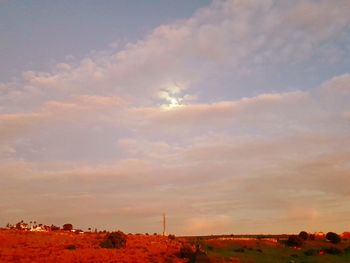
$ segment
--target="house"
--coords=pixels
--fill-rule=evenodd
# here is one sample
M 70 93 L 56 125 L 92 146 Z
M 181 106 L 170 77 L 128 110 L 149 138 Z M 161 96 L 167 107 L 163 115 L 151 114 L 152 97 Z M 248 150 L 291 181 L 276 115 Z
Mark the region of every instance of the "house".
M 324 239 L 326 235 L 324 234 L 326 233 L 320 232 L 315 232 L 314 235 L 315 235 L 315 239 Z

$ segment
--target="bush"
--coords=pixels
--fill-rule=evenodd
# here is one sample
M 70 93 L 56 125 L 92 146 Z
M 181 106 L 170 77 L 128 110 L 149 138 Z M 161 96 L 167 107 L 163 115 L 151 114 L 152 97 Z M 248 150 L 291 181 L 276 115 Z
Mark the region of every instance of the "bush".
M 207 250 L 212 251 L 214 250 L 214 247 L 210 245 L 208 245 L 207 248 Z
M 310 240 L 315 240 L 315 234 L 310 234 L 309 236 Z
M 75 250 L 76 248 L 77 247 L 73 244 L 69 244 L 71 245 L 68 245 L 64 248 L 70 250 Z
M 324 248 L 322 249 L 325 253 L 334 255 L 341 254 L 342 252 L 342 250 L 335 247 L 327 247 L 329 248 Z
M 302 246 L 302 242 L 303 243 L 301 238 L 295 235 L 290 235 L 292 236 L 289 236 L 287 241 L 286 242 L 287 245 L 290 246 L 294 247 L 298 247 Z
M 175 235 L 169 234 L 168 237 L 170 240 L 175 240 Z
M 326 239 L 330 241 L 331 243 L 336 244 L 341 242 L 341 239 L 339 235 L 333 232 L 328 232 L 326 235 Z
M 349 246 L 345 248 L 344 251 L 346 253 L 350 253 L 350 246 Z
M 313 256 L 319 253 L 318 252 L 318 251 L 314 249 L 309 249 L 305 251 L 304 250 L 304 255 L 309 256 Z
M 51 231 L 56 231 L 60 230 L 60 227 L 53 225 L 51 225 L 50 228 Z
M 72 231 L 73 229 L 73 225 L 71 224 L 64 224 L 62 229 L 66 231 Z
M 298 236 L 303 240 L 307 240 L 309 237 L 308 233 L 305 231 L 301 231 Z
M 116 249 L 122 248 L 126 246 L 127 238 L 127 237 L 123 232 L 119 231 L 115 232 L 113 232 L 108 234 L 105 239 L 100 245 L 103 248 L 118 248 Z
M 245 249 L 243 248 L 238 248 L 233 250 L 235 251 L 233 252 L 244 253 L 245 251 Z
M 195 252 L 196 251 L 194 251 L 192 246 L 188 244 L 183 244 L 180 249 L 179 253 L 179 257 L 181 258 L 185 258 L 190 259 L 194 256 Z

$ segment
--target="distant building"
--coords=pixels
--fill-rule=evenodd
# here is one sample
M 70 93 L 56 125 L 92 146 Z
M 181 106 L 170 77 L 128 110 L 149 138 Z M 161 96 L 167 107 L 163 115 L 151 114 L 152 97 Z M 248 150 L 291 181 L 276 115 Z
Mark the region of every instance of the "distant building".
M 47 226 L 32 226 L 30 229 L 30 231 L 35 232 L 41 232 L 48 231 L 46 227 Z
M 315 235 L 315 239 L 324 239 L 326 235 L 324 234 L 326 233 L 320 232 L 315 232 L 314 235 Z
M 350 232 L 344 232 L 341 234 L 341 238 L 344 239 L 350 239 Z

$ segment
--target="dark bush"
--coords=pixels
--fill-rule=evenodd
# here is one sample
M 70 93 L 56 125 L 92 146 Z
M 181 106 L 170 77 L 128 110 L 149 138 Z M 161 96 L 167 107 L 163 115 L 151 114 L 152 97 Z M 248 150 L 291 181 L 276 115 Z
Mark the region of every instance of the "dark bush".
M 71 224 L 64 224 L 62 229 L 66 231 L 70 231 L 73 230 L 73 225 Z
M 305 231 L 301 231 L 298 236 L 303 240 L 307 240 L 309 237 L 308 233 Z
M 289 236 L 287 241 L 286 242 L 287 245 L 290 246 L 294 247 L 298 247 L 302 246 L 303 243 L 301 238 L 295 235 L 290 235 L 292 236 Z
M 169 234 L 168 237 L 170 240 L 175 240 L 175 235 L 171 234 Z
M 257 252 L 262 253 L 263 253 L 262 249 L 258 248 L 257 251 Z
M 244 253 L 245 251 L 245 249 L 243 248 L 238 248 L 233 250 L 235 251 L 233 252 Z
M 188 244 L 183 244 L 180 249 L 179 253 L 179 257 L 181 258 L 185 258 L 190 259 L 195 255 L 195 252 L 192 246 Z
M 127 238 L 127 237 L 123 232 L 119 231 L 115 232 L 113 232 L 108 234 L 105 239 L 100 245 L 103 248 L 118 248 L 116 249 L 122 248 L 126 246 Z
M 60 227 L 53 225 L 51 225 L 50 228 L 51 231 L 56 231 L 60 230 Z
M 328 232 L 326 235 L 326 239 L 330 241 L 331 243 L 336 244 L 341 242 L 341 239 L 339 235 L 333 232 Z
M 309 237 L 310 240 L 315 240 L 315 234 L 310 234 Z
M 318 251 L 314 249 L 309 249 L 305 251 L 304 250 L 304 255 L 309 256 L 313 256 L 319 253 L 318 252 Z
M 345 248 L 344 251 L 346 253 L 350 253 L 350 246 L 349 246 Z
M 341 249 L 334 247 L 327 247 L 329 248 L 324 248 L 322 249 L 325 253 L 334 255 L 341 254 L 343 251 Z
M 64 248 L 70 250 L 75 250 L 76 248 L 77 247 L 73 244 L 69 244 L 71 245 L 68 245 Z

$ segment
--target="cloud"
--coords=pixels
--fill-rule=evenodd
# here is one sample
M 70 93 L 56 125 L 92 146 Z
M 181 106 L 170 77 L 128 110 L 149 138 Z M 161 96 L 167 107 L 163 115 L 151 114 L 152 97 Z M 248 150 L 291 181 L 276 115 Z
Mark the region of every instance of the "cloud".
M 77 96 L 88 93 L 109 96 L 113 94 L 137 104 L 149 104 L 155 101 L 156 94 L 169 88 L 169 83 L 185 83 L 182 88 L 188 90 L 199 91 L 200 87 L 206 87 L 212 80 L 212 75 L 224 79 L 227 72 L 231 75 L 231 83 L 240 83 L 247 74 L 260 76 L 264 69 L 273 69 L 278 73 L 280 65 L 304 62 L 322 53 L 322 58 L 326 59 L 324 50 L 332 44 L 333 49 L 342 50 L 342 46 L 333 43 L 348 27 L 350 21 L 347 14 L 349 2 L 344 0 L 337 0 L 337 4 L 327 1 L 297 1 L 292 4 L 282 2 L 264 1 L 214 1 L 210 6 L 200 9 L 190 18 L 157 27 L 142 40 L 134 43 L 129 43 L 112 55 L 99 54 L 84 59 L 78 64 L 59 63 L 53 72 L 38 72 L 30 71 L 23 73 L 23 83 L 18 84 L 26 86 L 21 91 L 9 92 L 5 102 L 20 96 L 23 101 L 22 107 L 29 107 L 28 101 L 45 103 L 48 98 L 55 100 L 63 100 L 70 96 Z M 215 88 L 220 92 L 220 87 Z

